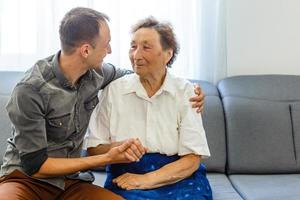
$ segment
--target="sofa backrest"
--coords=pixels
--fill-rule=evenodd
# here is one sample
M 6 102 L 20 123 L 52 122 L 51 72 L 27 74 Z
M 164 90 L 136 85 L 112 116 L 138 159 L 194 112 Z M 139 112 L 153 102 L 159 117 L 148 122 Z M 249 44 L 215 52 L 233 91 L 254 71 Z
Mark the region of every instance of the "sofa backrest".
M 218 172 L 222 173 L 225 172 L 226 160 L 226 151 L 225 130 L 225 126 L 223 109 L 220 97 L 219 98 L 219 93 L 216 86 L 212 84 L 205 81 L 191 81 L 200 85 L 205 94 L 205 100 L 204 111 L 202 115 L 204 128 L 205 128 L 206 134 L 211 155 L 208 159 L 204 159 L 203 161 L 207 167 L 207 171 L 212 172 Z
M 0 164 L 2 164 L 2 161 L 3 155 L 6 149 L 6 142 L 7 138 L 9 138 L 11 134 L 11 124 L 8 118 L 7 113 L 5 108 L 8 101 L 10 97 L 10 95 L 14 87 L 18 81 L 22 78 L 23 74 L 23 72 L 5 72 L 1 71 L 0 74 Z
M 217 88 L 214 85 L 204 81 L 191 81 L 199 84 L 205 93 L 206 96 L 203 117 L 203 122 L 206 133 L 209 146 L 211 154 L 210 158 L 204 160 L 205 165 L 206 164 L 208 171 L 217 172 L 224 172 L 225 170 L 226 155 L 225 132 L 225 128 L 223 110 L 222 105 Z M 6 141 L 11 135 L 11 124 L 8 118 L 5 107 L 12 91 L 17 82 L 22 78 L 24 72 L 6 72 L 0 71 L 0 164 L 2 164 L 3 155 L 6 149 Z
M 228 171 L 229 174 L 244 173 L 289 173 L 300 172 L 300 80 L 300 76 L 284 75 L 256 75 L 251 76 L 240 76 L 224 79 L 218 84 L 218 88 L 221 95 L 224 109 L 226 122 Z

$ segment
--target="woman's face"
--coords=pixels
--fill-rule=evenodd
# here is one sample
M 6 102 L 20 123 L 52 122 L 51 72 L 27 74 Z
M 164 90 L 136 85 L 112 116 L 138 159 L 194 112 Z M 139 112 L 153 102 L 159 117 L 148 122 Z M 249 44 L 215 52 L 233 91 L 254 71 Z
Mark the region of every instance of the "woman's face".
M 158 33 L 155 29 L 149 28 L 141 28 L 134 33 L 132 37 L 131 44 L 129 52 L 129 55 L 134 72 L 138 74 L 139 76 L 143 77 L 151 75 L 154 75 L 162 70 L 165 70 L 166 64 L 170 59 L 172 55 L 172 50 L 163 50 L 160 41 L 160 37 Z

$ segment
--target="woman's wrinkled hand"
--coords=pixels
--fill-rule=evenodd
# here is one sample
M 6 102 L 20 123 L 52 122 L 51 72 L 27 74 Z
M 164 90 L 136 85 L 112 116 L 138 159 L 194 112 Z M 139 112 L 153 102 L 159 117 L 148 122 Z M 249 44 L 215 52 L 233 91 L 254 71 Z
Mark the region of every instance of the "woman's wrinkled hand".
M 120 188 L 128 190 L 139 189 L 150 189 L 151 187 L 151 182 L 147 174 L 138 174 L 126 173 L 114 179 L 113 180 L 114 183 L 118 185 Z

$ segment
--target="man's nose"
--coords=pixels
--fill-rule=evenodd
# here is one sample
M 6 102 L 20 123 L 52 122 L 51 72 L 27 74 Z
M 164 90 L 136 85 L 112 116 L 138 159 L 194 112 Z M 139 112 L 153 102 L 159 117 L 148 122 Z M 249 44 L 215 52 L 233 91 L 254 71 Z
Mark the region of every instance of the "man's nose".
M 107 54 L 111 54 L 112 52 L 111 45 L 109 44 L 107 48 Z

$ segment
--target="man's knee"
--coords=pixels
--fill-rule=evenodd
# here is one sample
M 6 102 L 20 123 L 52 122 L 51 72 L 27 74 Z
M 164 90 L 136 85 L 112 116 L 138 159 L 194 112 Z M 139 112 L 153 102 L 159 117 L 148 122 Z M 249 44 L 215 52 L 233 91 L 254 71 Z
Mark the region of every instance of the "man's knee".
M 0 196 L 1 200 L 13 200 L 11 199 L 18 200 L 20 199 L 25 200 L 31 200 L 36 199 L 32 193 L 26 186 L 21 183 L 15 182 L 3 182 L 1 183 L 0 184 Z
M 80 183 L 82 184 L 78 184 L 74 187 L 72 187 L 66 191 L 65 192 L 61 199 L 72 199 L 77 200 L 81 199 L 98 200 L 108 200 L 106 199 L 113 200 L 125 200 L 122 197 L 106 189 L 102 188 L 102 187 L 87 183 Z

